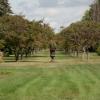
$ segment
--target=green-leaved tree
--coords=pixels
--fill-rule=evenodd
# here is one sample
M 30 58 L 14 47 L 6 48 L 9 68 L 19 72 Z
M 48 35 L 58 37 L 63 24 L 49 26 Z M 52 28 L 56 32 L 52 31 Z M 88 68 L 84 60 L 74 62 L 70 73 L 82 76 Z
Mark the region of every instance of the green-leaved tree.
M 7 15 L 12 13 L 11 7 L 10 6 L 8 0 L 0 0 L 0 16 L 2 16 Z

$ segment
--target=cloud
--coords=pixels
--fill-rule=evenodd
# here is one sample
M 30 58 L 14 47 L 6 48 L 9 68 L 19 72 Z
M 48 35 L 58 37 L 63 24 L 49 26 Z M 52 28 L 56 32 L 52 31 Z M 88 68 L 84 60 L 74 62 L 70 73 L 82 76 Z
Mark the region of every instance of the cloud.
M 80 6 L 87 6 L 91 4 L 92 0 L 58 0 L 58 5 L 62 7 L 65 6 L 63 7 L 67 7 Z
M 59 13 L 58 9 L 54 8 L 51 8 L 47 9 L 46 13 L 48 14 L 46 15 L 53 17 L 54 15 L 54 17 L 59 14 Z
M 56 29 L 56 31 L 58 30 L 60 26 L 67 26 L 73 22 L 80 20 L 84 14 L 84 13 L 88 8 L 89 10 L 89 5 L 91 4 L 92 0 L 9 0 L 10 3 L 14 12 L 14 13 L 18 14 L 21 13 L 27 17 L 25 18 L 28 18 L 30 20 L 36 19 L 37 20 L 44 18 L 46 23 L 50 23 L 51 26 Z
M 91 4 L 92 0 L 39 0 L 40 7 L 48 7 L 46 8 L 51 7 L 67 7 L 80 6 L 87 6 Z
M 41 7 L 53 7 L 57 6 L 58 0 L 39 0 L 40 6 Z
M 38 20 L 42 18 L 44 18 L 46 23 L 50 23 L 50 25 L 54 28 L 58 30 L 59 27 L 62 26 L 67 26 L 73 22 L 80 20 L 84 14 L 84 13 L 88 8 L 89 10 L 89 7 L 85 7 L 81 6 L 83 7 L 77 7 L 71 8 L 73 7 L 63 8 L 47 8 L 49 9 L 41 8 L 37 8 L 33 13 L 33 15 L 31 12 L 31 18 L 30 19 L 36 18 L 34 19 Z
M 27 14 L 38 7 L 39 5 L 39 4 L 38 0 L 37 1 L 33 0 L 16 0 L 18 1 L 14 0 L 9 0 L 10 3 L 13 11 L 16 13 L 20 13 Z

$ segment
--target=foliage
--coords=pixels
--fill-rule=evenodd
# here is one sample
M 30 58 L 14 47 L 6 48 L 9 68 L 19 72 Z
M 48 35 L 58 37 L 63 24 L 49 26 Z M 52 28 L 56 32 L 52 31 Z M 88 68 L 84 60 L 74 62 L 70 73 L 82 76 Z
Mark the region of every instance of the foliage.
M 61 34 L 61 37 L 62 35 L 64 40 L 63 43 L 63 45 L 64 43 L 63 48 L 68 51 L 75 51 L 80 52 L 78 51 L 83 51 L 84 48 L 85 50 L 85 51 L 92 47 L 95 48 L 100 39 L 100 23 L 96 23 L 91 21 L 83 21 L 75 23 L 72 24 L 68 27 L 62 30 L 60 34 Z
M 97 51 L 96 51 L 99 56 L 100 56 L 100 46 L 98 46 Z
M 12 13 L 11 8 L 9 4 L 8 0 L 0 0 L 0 16 L 7 15 L 11 13 Z
M 82 17 L 82 21 L 92 21 L 92 9 L 90 9 L 86 11 L 84 16 Z
M 26 19 L 22 16 L 18 15 L 8 15 L 0 17 L 0 39 L 3 39 L 5 41 L 5 45 L 4 52 L 8 54 L 12 53 L 13 54 L 15 55 L 16 61 L 20 58 L 19 57 L 20 55 L 22 60 L 24 54 L 25 56 L 26 54 L 26 57 L 32 53 L 33 52 L 37 50 L 44 49 L 48 48 L 48 43 L 51 38 L 53 38 L 54 34 L 53 30 L 49 25 L 44 23 L 42 20 L 38 21 L 32 20 L 34 21 L 30 21 Z
M 54 30 L 51 28 L 49 24 L 45 23 L 44 24 L 44 20 L 34 21 L 36 20 L 31 21 L 27 20 L 24 16 L 16 15 L 10 15 L 11 11 L 8 0 L 1 0 L 0 3 L 0 43 L 0 49 L 2 49 L 4 51 L 5 55 L 14 54 L 15 56 L 16 61 L 20 59 L 23 59 L 23 56 L 29 56 L 35 52 L 36 50 L 36 52 L 43 49 L 47 49 L 50 40 L 53 39 L 56 41 L 57 47 L 57 48 L 61 50 L 61 49 L 64 50 L 69 53 L 70 52 L 77 52 L 77 55 L 79 52 L 88 51 L 88 49 L 92 47 L 92 48 L 96 49 L 97 44 L 99 43 L 100 37 L 100 23 L 98 23 L 100 18 L 99 16 L 100 6 L 100 2 L 98 2 L 98 0 L 92 5 L 91 4 L 90 10 L 86 11 L 85 15 L 83 16 L 82 21 L 74 23 L 73 23 L 68 27 L 65 28 L 63 27 L 61 32 L 58 34 L 54 34 Z
M 86 20 L 90 21 L 91 20 L 96 22 L 100 22 L 100 0 L 94 0 L 94 3 L 91 5 L 89 10 L 87 11 L 86 12 L 82 19 L 82 20 Z
M 4 42 L 5 44 L 4 40 L 0 40 L 0 49 L 1 51 L 4 47 Z

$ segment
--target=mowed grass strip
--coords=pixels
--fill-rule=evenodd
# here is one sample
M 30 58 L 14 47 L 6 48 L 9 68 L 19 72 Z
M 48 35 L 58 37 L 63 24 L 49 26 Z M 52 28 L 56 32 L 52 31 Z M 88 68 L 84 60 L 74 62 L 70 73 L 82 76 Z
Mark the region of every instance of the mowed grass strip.
M 62 54 L 58 54 L 60 55 L 55 63 L 50 63 L 48 62 L 46 63 L 42 61 L 47 60 L 49 59 L 47 55 L 46 59 L 45 57 L 37 57 L 36 59 L 38 63 L 34 62 L 33 61 L 31 65 L 29 61 L 26 65 L 21 66 L 20 63 L 23 63 L 21 62 L 17 62 L 19 63 L 18 67 L 10 63 L 10 66 L 9 65 L 9 63 L 6 63 L 9 67 L 5 66 L 4 67 L 2 63 L 0 66 L 0 100 L 100 100 L 100 65 L 99 63 L 95 64 L 91 63 L 83 63 L 71 64 L 67 63 L 67 60 L 71 59 L 71 57 L 66 57 Z M 95 59 L 93 59 L 93 58 L 92 56 L 92 60 L 96 60 L 96 56 Z M 32 56 L 30 60 L 33 60 Z M 26 63 L 26 62 L 22 62 L 24 63 Z M 60 58 L 61 55 L 61 60 Z M 66 63 L 65 61 L 66 59 Z M 29 62 L 29 66 L 28 64 Z

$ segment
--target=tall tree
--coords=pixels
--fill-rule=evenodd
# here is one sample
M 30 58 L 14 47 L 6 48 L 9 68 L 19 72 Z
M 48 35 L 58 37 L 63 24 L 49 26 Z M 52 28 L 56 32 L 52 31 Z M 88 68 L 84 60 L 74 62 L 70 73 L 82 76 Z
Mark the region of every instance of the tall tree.
M 8 0 L 0 0 L 0 16 L 6 15 L 12 13 L 11 8 L 9 4 Z
M 84 16 L 82 17 L 82 21 L 92 21 L 92 9 L 90 9 L 86 11 Z
M 100 0 L 94 0 L 94 2 L 90 7 L 90 9 L 86 11 L 85 15 L 83 16 L 82 21 L 91 21 L 100 22 Z
M 80 22 L 74 23 L 72 24 L 68 27 L 62 30 L 60 34 L 63 36 L 65 41 L 64 42 L 64 47 L 63 47 L 66 51 L 66 49 L 68 50 L 75 51 L 77 54 L 77 56 L 79 52 L 82 51 L 86 51 L 87 55 L 88 58 L 88 52 L 89 48 L 96 48 L 96 46 L 99 42 L 100 38 L 100 23 L 97 24 L 96 22 L 92 21 L 82 21 Z

